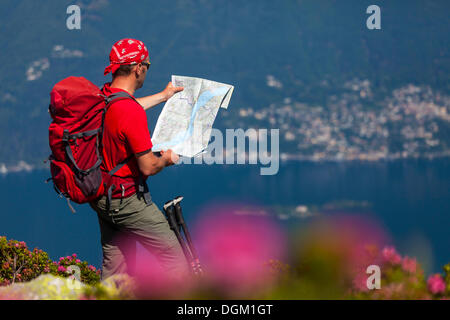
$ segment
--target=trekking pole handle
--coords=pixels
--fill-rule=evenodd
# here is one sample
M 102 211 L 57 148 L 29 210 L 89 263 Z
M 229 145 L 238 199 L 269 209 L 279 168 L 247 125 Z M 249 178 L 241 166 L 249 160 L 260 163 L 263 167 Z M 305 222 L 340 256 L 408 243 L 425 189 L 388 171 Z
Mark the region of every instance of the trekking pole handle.
M 182 213 L 182 209 L 180 204 L 179 202 L 174 205 L 175 209 L 176 217 L 179 225 L 184 225 L 185 223 Z
M 195 260 L 190 249 L 186 244 L 182 236 L 180 231 L 180 227 L 177 222 L 176 213 L 175 207 L 173 205 L 173 201 L 168 201 L 164 206 L 164 210 L 166 214 L 166 217 L 169 223 L 170 228 L 172 229 L 176 236 L 184 254 L 186 258 L 187 263 L 191 268 L 192 272 L 196 273 L 197 271 Z
M 172 204 L 169 206 L 164 208 L 166 212 L 167 216 L 167 219 L 169 223 L 169 225 L 175 232 L 175 230 L 179 232 L 179 228 L 176 221 L 175 210 Z

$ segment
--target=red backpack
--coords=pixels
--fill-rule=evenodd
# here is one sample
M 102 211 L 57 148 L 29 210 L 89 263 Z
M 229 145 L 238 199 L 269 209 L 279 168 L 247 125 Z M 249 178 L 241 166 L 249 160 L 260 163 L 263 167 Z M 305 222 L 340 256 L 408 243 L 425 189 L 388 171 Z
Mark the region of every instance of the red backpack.
M 55 189 L 59 195 L 65 197 L 72 211 L 75 212 L 69 200 L 79 204 L 90 202 L 106 193 L 107 186 L 103 183 L 100 166 L 102 162 L 102 137 L 105 113 L 114 102 L 125 99 L 135 99 L 125 92 L 116 93 L 106 97 L 99 88 L 89 81 L 82 77 L 69 77 L 57 83 L 51 91 L 51 102 L 49 108 L 49 112 L 53 120 L 49 127 L 49 142 L 52 153 L 49 158 L 52 177 L 46 181 L 53 180 Z M 116 172 L 130 159 L 126 159 L 110 172 Z

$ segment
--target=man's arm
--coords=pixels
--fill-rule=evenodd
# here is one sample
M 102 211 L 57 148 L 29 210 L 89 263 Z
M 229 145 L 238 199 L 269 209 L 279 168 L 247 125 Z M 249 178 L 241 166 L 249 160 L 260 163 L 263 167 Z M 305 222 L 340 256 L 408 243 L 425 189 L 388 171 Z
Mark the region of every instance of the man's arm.
M 178 161 L 179 157 L 170 150 L 165 151 L 161 151 L 161 157 L 156 156 L 153 152 L 148 152 L 142 155 L 137 156 L 137 160 L 139 168 L 143 175 L 148 176 L 154 175 L 158 173 L 165 167 L 170 166 L 174 164 Z
M 166 101 L 171 98 L 174 94 L 185 89 L 182 87 L 174 87 L 171 82 L 169 82 L 165 89 L 162 91 L 156 94 L 136 99 L 142 107 L 146 110 Z

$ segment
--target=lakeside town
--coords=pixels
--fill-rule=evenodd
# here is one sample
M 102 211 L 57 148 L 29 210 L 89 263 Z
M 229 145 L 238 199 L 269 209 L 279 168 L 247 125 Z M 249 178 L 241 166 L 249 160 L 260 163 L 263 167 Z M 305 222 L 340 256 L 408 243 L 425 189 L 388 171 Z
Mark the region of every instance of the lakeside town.
M 226 114 L 225 124 L 227 127 L 256 128 L 280 128 L 280 150 L 282 160 L 336 161 L 343 160 L 352 160 L 375 161 L 385 159 L 431 158 L 450 156 L 450 97 L 436 92 L 429 87 L 421 87 L 410 84 L 394 90 L 391 95 L 375 105 L 370 104 L 373 96 L 370 81 L 355 79 L 344 84 L 343 94 L 329 96 L 326 106 L 309 105 L 287 97 L 280 103 L 259 109 L 249 107 L 241 109 L 237 112 Z M 267 86 L 281 89 L 283 85 L 272 76 L 267 76 Z

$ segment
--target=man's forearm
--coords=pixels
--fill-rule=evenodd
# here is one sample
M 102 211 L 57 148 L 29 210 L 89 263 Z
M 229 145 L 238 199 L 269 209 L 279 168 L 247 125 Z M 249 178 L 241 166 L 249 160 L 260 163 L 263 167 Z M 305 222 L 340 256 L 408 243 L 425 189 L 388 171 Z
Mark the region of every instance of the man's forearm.
M 161 157 L 157 157 L 158 160 L 153 163 L 148 173 L 149 173 L 150 176 L 154 175 L 158 173 L 167 166 L 167 164 L 166 160 Z
M 154 95 L 144 97 L 136 99 L 143 107 L 145 111 L 146 110 L 166 101 L 170 98 L 176 93 L 181 91 L 185 88 L 181 87 L 174 87 L 171 82 L 169 82 L 165 89 L 162 91 Z
M 159 92 L 159 93 L 152 95 L 136 99 L 142 107 L 146 110 L 155 106 L 163 102 L 167 101 L 167 95 L 163 92 Z

